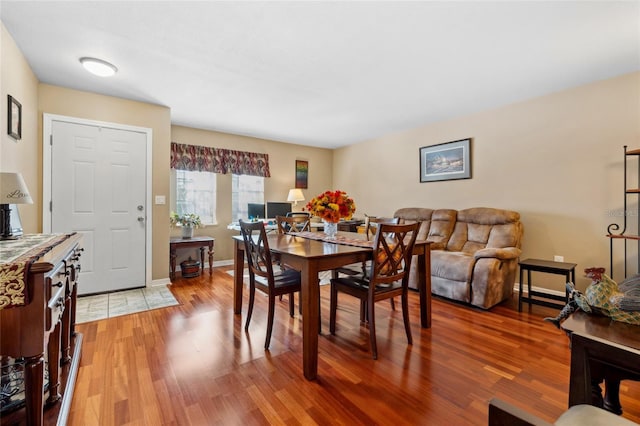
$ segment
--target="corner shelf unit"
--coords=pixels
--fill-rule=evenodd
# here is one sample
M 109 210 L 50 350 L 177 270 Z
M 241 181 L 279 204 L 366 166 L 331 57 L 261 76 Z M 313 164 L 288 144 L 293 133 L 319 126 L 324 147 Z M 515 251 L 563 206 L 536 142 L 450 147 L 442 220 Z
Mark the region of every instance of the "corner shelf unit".
M 640 195 L 640 149 L 636 149 L 628 150 L 626 144 L 624 147 L 624 183 L 623 216 L 622 231 L 617 223 L 610 224 L 607 228 L 608 237 L 610 241 L 610 267 L 609 271 L 612 278 L 614 277 L 613 265 L 614 245 L 614 240 L 623 240 L 624 258 L 623 262 L 624 274 L 625 279 L 627 276 L 627 263 L 628 241 L 637 241 L 637 253 L 640 254 L 640 235 L 631 234 L 627 234 L 628 216 L 628 197 L 635 195 Z M 635 180 L 636 187 L 629 188 L 629 180 L 628 163 L 634 156 L 637 160 L 637 165 L 638 175 Z M 637 221 L 637 232 L 640 232 L 640 212 L 636 212 L 635 216 Z M 636 272 L 640 274 L 640 256 L 638 256 L 638 262 Z M 637 200 L 640 206 L 640 197 Z

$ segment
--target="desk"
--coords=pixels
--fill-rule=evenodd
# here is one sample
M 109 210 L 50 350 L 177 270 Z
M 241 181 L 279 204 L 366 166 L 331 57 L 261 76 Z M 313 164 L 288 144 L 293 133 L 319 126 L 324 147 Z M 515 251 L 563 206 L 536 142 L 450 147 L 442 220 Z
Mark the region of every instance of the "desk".
M 268 234 L 269 250 L 280 255 L 281 262 L 301 272 L 301 292 L 303 347 L 303 371 L 306 378 L 310 380 L 317 378 L 319 314 L 319 293 L 318 272 L 328 270 L 332 270 L 338 267 L 371 259 L 373 249 L 330 243 L 284 234 Z M 424 240 L 415 242 L 414 254 L 418 255 L 418 265 L 420 288 L 421 324 L 423 328 L 431 327 L 431 296 L 430 243 Z M 242 304 L 244 257 L 244 244 L 241 236 L 234 236 L 234 314 L 241 314 Z M 338 235 L 347 235 L 351 238 L 366 239 L 364 234 L 338 232 Z
M 179 238 L 170 238 L 170 264 L 171 270 L 170 277 L 175 278 L 176 260 L 177 255 L 176 253 L 177 249 L 196 247 L 200 248 L 201 267 L 204 272 L 204 253 L 205 247 L 208 247 L 208 257 L 210 274 L 212 271 L 212 267 L 214 251 L 214 238 L 203 236 L 198 236 L 187 239 Z
M 589 404 L 601 407 L 617 414 L 622 412 L 619 400 L 619 389 L 620 381 L 624 379 L 640 380 L 640 326 L 614 321 L 607 317 L 588 314 L 577 310 L 560 326 L 571 337 L 571 358 L 569 396 L 569 407 L 580 404 Z M 605 381 L 605 394 L 603 398 L 599 383 Z
M 567 292 L 566 288 L 564 297 L 558 295 L 535 291 L 531 290 L 531 272 L 533 271 L 561 275 L 565 276 L 565 283 L 570 282 L 575 283 L 575 270 L 576 264 L 572 263 L 559 262 L 536 259 L 527 259 L 519 262 L 520 272 L 518 302 L 518 311 L 522 312 L 522 302 L 528 302 L 529 305 L 534 304 L 561 309 L 563 308 L 567 300 Z M 527 297 L 523 297 L 523 272 L 527 270 L 527 282 L 528 290 Z M 561 300 L 565 303 L 559 304 L 554 303 L 543 300 L 534 299 L 534 296 L 557 300 Z

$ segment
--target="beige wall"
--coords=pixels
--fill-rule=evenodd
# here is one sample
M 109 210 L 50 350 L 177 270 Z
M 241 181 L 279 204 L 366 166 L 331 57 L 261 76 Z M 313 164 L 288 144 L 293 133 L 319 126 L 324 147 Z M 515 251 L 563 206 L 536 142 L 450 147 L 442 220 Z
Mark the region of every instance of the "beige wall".
M 41 172 L 42 152 L 41 143 L 38 137 L 38 80 L 12 38 L 0 22 L 0 91 L 1 95 L 0 104 L 0 172 L 21 172 L 35 204 L 29 205 L 19 205 L 19 210 L 23 227 L 26 233 L 34 233 L 41 232 L 41 206 L 39 196 L 42 187 Z M 22 106 L 22 136 L 21 140 L 16 141 L 7 134 L 7 95 L 14 97 Z
M 304 160 L 309 161 L 309 172 L 308 189 L 302 189 L 306 200 L 331 187 L 333 154 L 332 150 L 276 142 L 267 140 L 178 126 L 172 126 L 172 141 L 187 144 L 207 146 L 268 154 L 271 177 L 265 180 L 265 201 L 286 201 L 289 189 L 295 188 L 295 160 Z M 219 175 L 217 181 L 217 216 L 218 224 L 195 230 L 195 234 L 215 237 L 215 261 L 233 259 L 231 236 L 239 234 L 226 228 L 232 220 L 231 213 L 231 175 Z M 304 202 L 298 203 L 297 210 L 303 208 Z M 179 236 L 178 230 L 173 230 L 172 235 Z M 183 258 L 187 256 L 183 253 L 179 256 Z
M 608 224 L 621 221 L 623 206 L 623 144 L 640 149 L 640 73 L 635 73 L 484 112 L 391 135 L 333 151 L 170 125 L 170 108 L 40 84 L 6 29 L 2 26 L 0 78 L 2 99 L 9 93 L 23 104 L 23 139 L 17 142 L 7 136 L 5 130 L 0 133 L 0 171 L 21 171 L 37 203 L 19 207 L 25 232 L 41 232 L 42 158 L 41 136 L 42 112 L 153 128 L 153 195 L 169 195 L 169 141 L 269 153 L 272 177 L 266 183 L 266 200 L 284 200 L 289 188 L 294 186 L 295 159 L 309 160 L 309 189 L 304 191 L 306 199 L 329 188 L 345 190 L 356 199 L 358 214 L 389 215 L 399 207 L 413 206 L 463 208 L 478 206 L 492 206 L 520 211 L 525 228 L 523 256 L 549 259 L 562 254 L 566 261 L 578 263 L 578 276 L 585 267 L 597 265 L 609 266 L 609 242 L 605 235 Z M 445 182 L 419 183 L 419 147 L 472 137 L 473 179 Z M 216 238 L 216 260 L 232 259 L 230 237 L 236 233 L 226 229 L 232 209 L 222 207 L 230 198 L 230 176 L 221 176 L 218 181 L 218 225 L 196 231 Z M 153 207 L 153 280 L 168 277 L 169 204 Z M 637 232 L 638 203 L 630 198 L 630 232 Z M 540 285 L 559 290 L 563 288 L 557 277 L 542 276 Z M 6 100 L 0 103 L 0 128 L 6 130 Z M 620 272 L 622 259 L 618 255 L 615 266 Z M 630 264 L 630 272 L 635 273 L 635 259 Z M 577 281 L 583 288 L 588 281 L 581 279 Z M 638 172 L 634 163 L 630 175 Z M 630 248 L 631 258 L 637 250 Z
M 42 114 L 47 113 L 135 126 L 152 128 L 152 194 L 168 194 L 169 188 L 169 174 L 168 170 L 170 143 L 170 109 L 166 107 L 64 88 L 42 84 L 39 87 L 39 113 L 40 134 L 42 130 Z M 168 219 L 169 211 L 168 205 L 152 205 L 152 280 L 162 279 L 168 276 L 167 260 L 169 256 L 169 223 Z
M 383 137 L 337 150 L 334 157 L 334 186 L 345 190 L 355 197 L 360 214 L 390 215 L 399 207 L 463 208 L 486 206 L 515 210 L 521 213 L 525 231 L 522 258 L 532 257 L 552 260 L 554 255 L 563 255 L 566 262 L 578 263 L 577 274 L 580 278 L 585 267 L 602 266 L 609 268 L 609 240 L 605 237 L 608 224 L 622 220 L 610 214 L 623 211 L 623 145 L 640 149 L 640 73 L 634 73 L 504 107 Z M 419 183 L 419 147 L 472 137 L 473 178 L 455 181 Z M 538 277 L 550 288 L 562 290 L 562 278 L 545 275 Z M 622 271 L 619 258 L 613 272 Z M 631 204 L 636 214 L 631 220 L 636 220 L 638 203 Z M 579 278 L 579 286 L 584 287 L 589 281 Z

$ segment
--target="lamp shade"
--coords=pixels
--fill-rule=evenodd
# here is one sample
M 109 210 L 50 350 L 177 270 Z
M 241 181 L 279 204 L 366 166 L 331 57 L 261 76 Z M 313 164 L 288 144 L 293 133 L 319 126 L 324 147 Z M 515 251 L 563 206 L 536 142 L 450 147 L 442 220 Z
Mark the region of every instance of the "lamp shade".
M 32 204 L 33 202 L 23 178 L 20 173 L 0 172 L 0 204 Z
M 287 201 L 292 201 L 296 203 L 299 201 L 304 201 L 304 196 L 301 189 L 290 189 L 288 194 Z

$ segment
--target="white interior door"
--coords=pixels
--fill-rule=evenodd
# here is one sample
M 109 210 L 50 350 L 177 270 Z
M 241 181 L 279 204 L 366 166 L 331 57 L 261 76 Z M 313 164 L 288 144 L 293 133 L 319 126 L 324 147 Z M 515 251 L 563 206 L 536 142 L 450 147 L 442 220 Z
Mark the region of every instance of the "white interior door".
M 83 251 L 79 294 L 90 294 L 146 286 L 145 270 L 146 222 L 147 211 L 146 198 L 146 169 L 147 135 L 143 132 L 70 122 L 53 120 L 51 124 L 51 232 L 56 233 L 75 231 L 83 233 Z

